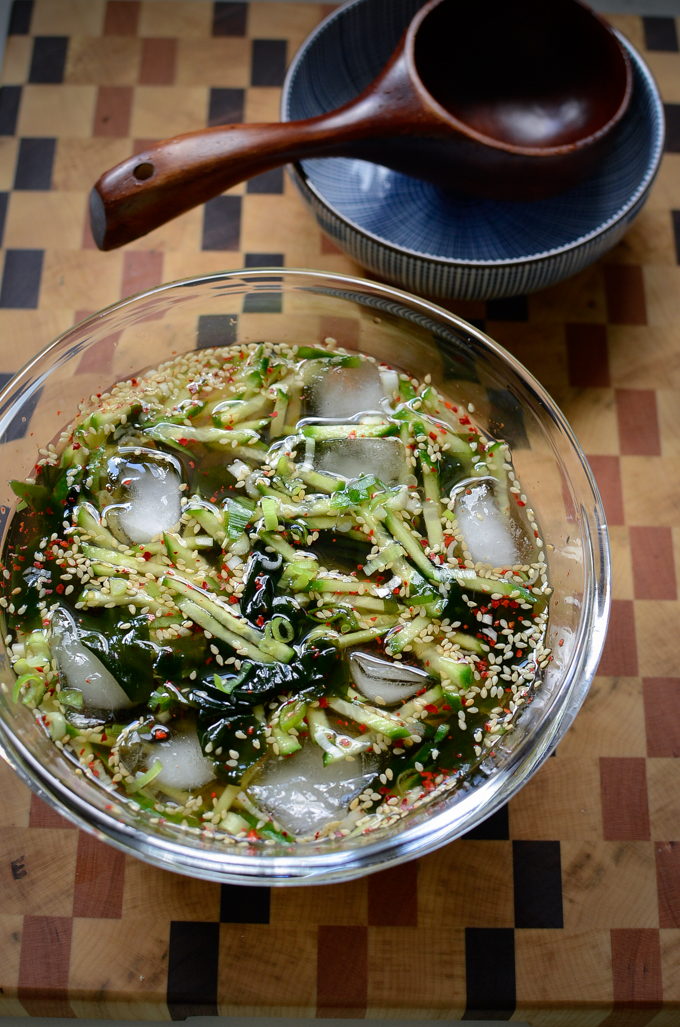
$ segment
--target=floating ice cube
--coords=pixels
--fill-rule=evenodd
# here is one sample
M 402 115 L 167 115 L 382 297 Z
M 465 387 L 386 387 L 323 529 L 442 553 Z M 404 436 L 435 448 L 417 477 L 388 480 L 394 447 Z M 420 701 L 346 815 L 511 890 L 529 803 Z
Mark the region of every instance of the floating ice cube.
M 134 705 L 113 676 L 95 655 L 79 641 L 77 629 L 69 614 L 64 609 L 56 610 L 53 618 L 50 645 L 60 673 L 61 684 L 81 690 L 84 702 L 86 706 L 104 710 L 114 710 L 128 708 Z
M 317 470 L 327 471 L 348 479 L 358 478 L 362 475 L 374 475 L 387 485 L 394 485 L 399 481 L 404 469 L 404 449 L 400 440 L 392 438 L 359 438 L 317 443 L 315 459 Z
M 364 411 L 380 411 L 385 394 L 379 370 L 371 361 L 365 360 L 357 367 L 332 366 L 323 368 L 322 372 L 314 378 L 311 387 L 310 403 L 315 416 L 326 418 L 346 418 Z
M 494 567 L 508 567 L 521 562 L 519 547 L 522 541 L 522 535 L 520 525 L 501 514 L 495 501 L 491 484 L 486 481 L 473 485 L 469 484 L 456 495 L 455 512 L 459 526 L 471 555 L 472 560 L 490 564 Z
M 106 513 L 114 534 L 118 527 L 130 541 L 137 544 L 147 542 L 160 533 L 170 529 L 181 519 L 181 506 L 180 479 L 172 465 L 166 462 L 149 461 L 148 463 L 130 462 L 119 468 L 119 481 L 126 490 L 129 500 Z
M 189 725 L 182 730 L 175 730 L 170 740 L 155 744 L 148 760 L 149 768 L 158 758 L 164 767 L 154 780 L 159 785 L 184 790 L 202 787 L 215 777 L 214 767 L 211 761 L 203 755 L 195 727 Z
M 361 754 L 352 761 L 341 760 L 324 767 L 323 750 L 315 743 L 308 739 L 303 742 L 302 748 L 292 756 L 283 758 L 270 757 L 262 773 L 247 789 L 255 801 L 270 812 L 287 831 L 297 835 L 315 834 L 331 821 L 343 819 L 347 814 L 349 803 L 373 778 L 378 769 L 378 760 L 373 754 Z
M 359 692 L 374 703 L 379 698 L 383 699 L 386 705 L 392 705 L 405 700 L 429 684 L 433 683 L 431 678 L 424 670 L 381 659 L 371 654 L 358 651 L 354 651 L 350 656 L 350 669 L 353 680 Z

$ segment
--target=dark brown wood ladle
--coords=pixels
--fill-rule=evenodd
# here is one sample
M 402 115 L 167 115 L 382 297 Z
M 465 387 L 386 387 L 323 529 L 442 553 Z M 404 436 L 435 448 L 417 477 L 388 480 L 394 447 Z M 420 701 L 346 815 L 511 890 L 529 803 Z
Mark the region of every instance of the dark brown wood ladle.
M 101 176 L 90 196 L 92 234 L 99 248 L 107 251 L 136 239 L 178 215 L 214 197 L 238 183 L 280 165 L 308 157 L 350 156 L 372 161 L 447 188 L 509 200 L 537 199 L 567 189 L 588 175 L 601 160 L 630 101 L 633 75 L 628 55 L 616 35 L 594 12 L 577 0 L 429 0 L 413 18 L 384 70 L 357 98 L 335 111 L 302 121 L 267 124 L 221 125 L 165 140 L 128 159 Z

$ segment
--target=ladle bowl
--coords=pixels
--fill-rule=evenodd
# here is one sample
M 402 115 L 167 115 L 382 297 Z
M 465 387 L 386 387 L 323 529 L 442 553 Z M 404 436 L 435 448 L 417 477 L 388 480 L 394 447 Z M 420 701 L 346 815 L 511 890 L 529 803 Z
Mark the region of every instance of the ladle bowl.
M 602 157 L 631 99 L 632 73 L 627 53 L 611 29 L 580 0 L 489 0 L 483 5 L 469 5 L 460 0 L 431 0 L 416 13 L 383 71 L 360 95 L 337 110 L 299 122 L 217 126 L 165 140 L 132 157 L 103 174 L 91 192 L 90 211 L 93 236 L 100 249 L 112 249 L 140 237 L 179 214 L 210 199 L 243 180 L 290 161 L 312 156 L 351 156 L 369 160 L 444 187 L 502 199 L 538 199 L 567 189 L 588 175 Z

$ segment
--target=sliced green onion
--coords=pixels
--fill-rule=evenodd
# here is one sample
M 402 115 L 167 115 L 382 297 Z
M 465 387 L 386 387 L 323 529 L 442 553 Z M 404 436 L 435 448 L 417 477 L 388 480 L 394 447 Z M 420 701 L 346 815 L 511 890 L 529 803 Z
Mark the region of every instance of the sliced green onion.
M 137 777 L 131 782 L 126 782 L 126 788 L 129 793 L 140 790 L 145 787 L 155 779 L 160 774 L 163 769 L 163 763 L 157 758 L 152 767 L 145 773 Z
M 273 497 L 263 496 L 260 502 L 263 514 L 266 531 L 276 532 L 278 527 L 278 502 Z

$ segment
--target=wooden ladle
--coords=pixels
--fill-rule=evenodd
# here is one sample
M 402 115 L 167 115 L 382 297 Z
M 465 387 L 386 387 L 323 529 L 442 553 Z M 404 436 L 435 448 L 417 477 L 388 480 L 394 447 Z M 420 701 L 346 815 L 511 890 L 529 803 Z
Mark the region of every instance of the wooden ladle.
M 601 160 L 631 99 L 632 71 L 628 55 L 614 32 L 580 0 L 429 0 L 413 18 L 384 70 L 360 95 L 339 109 L 301 121 L 267 124 L 220 125 L 165 140 L 128 159 L 102 175 L 90 195 L 91 230 L 99 249 L 110 250 L 131 241 L 242 181 L 280 165 L 308 157 L 350 156 L 372 161 L 441 186 L 502 199 L 533 200 L 568 189 L 589 174 Z

